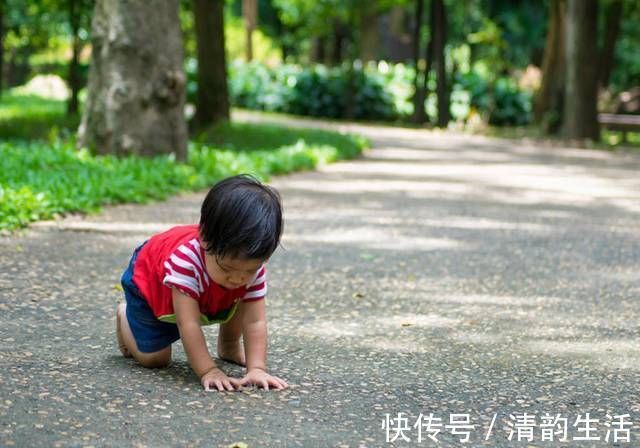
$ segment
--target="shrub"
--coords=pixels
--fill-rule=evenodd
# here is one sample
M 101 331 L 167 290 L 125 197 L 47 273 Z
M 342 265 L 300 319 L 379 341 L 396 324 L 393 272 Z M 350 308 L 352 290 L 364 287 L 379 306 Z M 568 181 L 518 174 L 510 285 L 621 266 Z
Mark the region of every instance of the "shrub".
M 524 125 L 531 121 L 531 110 L 532 94 L 519 89 L 516 82 L 513 78 L 499 77 L 492 85 L 488 78 L 475 71 L 470 72 L 456 76 L 453 91 L 459 91 L 468 92 L 468 99 L 470 107 L 474 108 L 480 112 L 490 124 L 502 126 Z
M 319 117 L 344 118 L 346 108 L 346 95 L 350 74 L 347 66 L 331 68 L 320 65 L 304 68 L 290 64 L 282 65 L 276 68 L 270 68 L 257 62 L 247 63 L 237 61 L 230 65 L 229 76 L 229 83 L 232 102 L 235 106 L 258 110 L 272 111 Z M 378 119 L 385 120 L 397 118 L 398 114 L 393 95 L 385 89 L 385 78 L 379 72 L 355 67 L 352 73 L 353 93 L 353 113 L 355 119 Z
M 530 122 L 531 108 L 532 98 L 530 93 L 519 90 L 515 81 L 510 78 L 499 78 L 496 82 L 494 86 L 493 96 L 495 103 L 489 118 L 489 123 L 496 125 L 523 125 Z
M 236 61 L 230 65 L 229 76 L 230 93 L 233 105 L 250 109 L 289 113 L 308 116 L 335 118 L 345 118 L 347 88 L 349 81 L 348 66 L 333 68 L 317 65 L 303 68 L 295 65 L 287 64 L 272 68 L 257 62 L 247 63 Z M 464 122 L 476 110 L 490 123 L 498 125 L 521 125 L 530 122 L 531 94 L 520 89 L 514 79 L 503 77 L 491 82 L 488 73 L 478 69 L 463 73 L 456 73 L 451 86 L 451 113 L 454 120 Z M 408 64 L 369 63 L 365 68 L 354 68 L 352 81 L 354 89 L 353 115 L 355 119 L 370 120 L 391 120 L 408 118 L 413 112 L 412 98 L 415 69 Z M 429 117 L 433 122 L 436 112 L 435 81 L 432 75 L 429 81 L 430 91 L 425 103 Z

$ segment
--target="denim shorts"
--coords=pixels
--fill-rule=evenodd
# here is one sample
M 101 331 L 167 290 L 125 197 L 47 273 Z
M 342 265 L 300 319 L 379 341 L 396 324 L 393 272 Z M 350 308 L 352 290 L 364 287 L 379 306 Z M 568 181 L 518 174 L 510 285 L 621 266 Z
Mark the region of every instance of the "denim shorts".
M 124 272 L 121 278 L 121 282 L 126 300 L 126 316 L 135 340 L 139 351 L 145 353 L 149 353 L 156 352 L 165 348 L 181 338 L 176 324 L 164 322 L 157 319 L 146 301 L 133 281 L 133 271 L 138 253 L 145 244 L 141 244 L 134 252 L 127 269 Z

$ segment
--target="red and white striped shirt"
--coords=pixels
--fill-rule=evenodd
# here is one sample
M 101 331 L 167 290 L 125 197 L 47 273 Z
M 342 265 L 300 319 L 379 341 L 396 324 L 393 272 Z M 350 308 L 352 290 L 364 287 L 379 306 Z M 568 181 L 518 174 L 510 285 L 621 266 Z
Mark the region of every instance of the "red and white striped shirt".
M 197 225 L 175 227 L 152 237 L 139 252 L 134 267 L 133 280 L 157 318 L 167 321 L 176 321 L 173 308 L 171 288 L 175 288 L 198 301 L 204 324 L 223 319 L 238 301 L 251 301 L 264 299 L 267 291 L 266 271 L 264 266 L 260 267 L 251 281 L 243 287 L 232 289 L 227 289 L 213 281 L 206 271 L 205 264 L 205 252 L 199 241 Z

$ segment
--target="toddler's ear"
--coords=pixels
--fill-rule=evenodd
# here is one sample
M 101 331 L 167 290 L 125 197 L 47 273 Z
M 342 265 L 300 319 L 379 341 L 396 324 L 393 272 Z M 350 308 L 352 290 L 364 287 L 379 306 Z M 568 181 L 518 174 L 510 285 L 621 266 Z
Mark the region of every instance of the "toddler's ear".
M 205 249 L 206 252 L 207 250 L 209 245 L 208 244 L 204 239 L 202 236 L 202 235 L 199 231 L 198 236 L 198 237 L 201 247 Z

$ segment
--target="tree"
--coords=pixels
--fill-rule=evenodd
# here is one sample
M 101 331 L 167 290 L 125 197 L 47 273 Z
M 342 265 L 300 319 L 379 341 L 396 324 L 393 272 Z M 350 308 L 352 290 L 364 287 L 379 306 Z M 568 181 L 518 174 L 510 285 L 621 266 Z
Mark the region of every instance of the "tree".
M 244 18 L 246 33 L 246 57 L 247 61 L 251 61 L 253 58 L 253 32 L 257 26 L 258 14 L 258 9 L 257 0 L 242 0 L 242 13 Z
M 598 71 L 597 64 L 592 63 L 597 51 L 597 0 L 568 0 L 566 38 L 566 63 L 564 125 L 565 136 L 570 139 L 599 139 L 599 130 L 597 116 Z
M 132 2 L 124 0 L 104 0 L 96 2 L 92 26 L 92 61 L 90 69 L 87 101 L 79 131 L 79 145 L 95 148 L 98 153 L 154 155 L 162 153 L 175 153 L 179 160 L 186 159 L 187 128 L 184 117 L 185 85 L 182 40 L 178 14 L 178 0 L 160 0 L 144 2 Z
M 419 124 L 424 123 L 426 117 L 424 105 L 426 92 L 421 81 L 422 77 L 428 75 L 428 69 L 425 74 L 420 68 L 420 40 L 423 21 L 424 0 L 416 0 L 415 20 L 413 32 L 413 52 L 415 72 L 414 83 L 414 94 L 413 98 L 414 112 L 412 118 L 412 122 Z M 430 62 L 427 59 L 427 64 Z
M 348 46 L 348 35 L 349 27 L 340 18 L 336 18 L 333 23 L 332 46 L 330 54 L 329 63 L 331 65 L 338 65 L 342 63 L 344 59 L 345 41 Z
M 360 40 L 360 58 L 363 63 L 377 59 L 378 43 L 378 11 L 376 5 L 370 5 L 367 7 L 363 7 L 359 8 Z
M 356 96 L 355 67 L 354 67 L 358 49 L 355 36 L 353 32 L 357 27 L 358 18 L 356 4 L 361 0 L 350 0 L 350 6 L 347 18 L 347 29 L 351 31 L 351 39 L 347 41 L 347 62 L 346 81 L 344 91 L 344 96 L 345 100 L 343 113 L 345 118 L 350 119 L 355 118 Z
M 450 103 L 446 68 L 445 51 L 447 22 L 445 6 L 443 0 L 432 0 L 431 5 L 431 16 L 434 59 L 433 64 L 436 68 L 436 78 L 437 108 L 438 112 L 437 127 L 447 127 L 450 117 Z
M 80 35 L 80 30 L 86 27 L 90 17 L 91 7 L 91 0 L 67 0 L 68 15 L 71 34 L 71 44 L 72 54 L 69 66 L 68 77 L 67 81 L 70 89 L 70 96 L 67 105 L 67 115 L 74 115 L 78 113 L 79 107 L 78 95 L 83 83 L 80 72 L 79 57 L 83 47 L 84 43 Z
M 195 22 L 198 66 L 197 79 L 196 113 L 195 120 L 198 127 L 206 126 L 224 120 L 228 120 L 230 116 L 229 96 L 227 82 L 224 31 L 224 0 L 193 0 L 193 9 Z
M 534 119 L 537 123 L 541 124 L 547 133 L 554 133 L 558 131 L 562 121 L 564 98 L 565 76 L 565 44 L 566 0 L 552 0 L 550 7 L 548 30 L 543 59 L 541 85 L 535 96 L 533 105 Z
M 4 47 L 5 37 L 4 18 L 5 0 L 0 0 L 0 95 L 1 97 L 4 85 L 3 81 L 4 67 Z
M 3 29 L 2 35 L 4 88 L 22 84 L 26 82 L 33 69 L 30 59 L 33 54 L 52 48 L 51 42 L 56 41 L 55 36 L 67 34 L 64 26 L 66 22 L 60 4 L 61 0 L 42 0 L 38 2 L 26 2 L 22 0 L 2 0 Z
M 608 5 L 606 13 L 606 18 L 603 44 L 599 58 L 599 80 L 600 86 L 606 88 L 609 84 L 610 77 L 614 64 L 616 42 L 619 34 L 623 9 L 623 5 L 621 0 L 612 0 Z
M 273 0 L 283 27 L 287 32 L 290 44 L 287 53 L 291 53 L 296 48 L 304 47 L 303 42 L 316 37 L 326 36 L 330 38 L 326 41 L 327 49 L 325 53 L 328 63 L 338 65 L 350 56 L 350 45 L 349 41 L 355 34 L 353 24 L 357 26 L 359 22 L 359 8 L 362 1 L 358 0 L 341 1 L 337 0 Z

